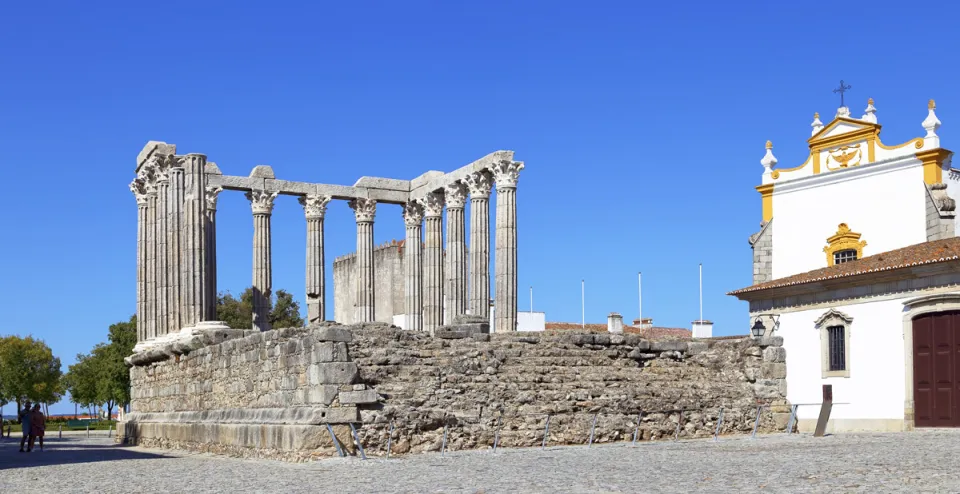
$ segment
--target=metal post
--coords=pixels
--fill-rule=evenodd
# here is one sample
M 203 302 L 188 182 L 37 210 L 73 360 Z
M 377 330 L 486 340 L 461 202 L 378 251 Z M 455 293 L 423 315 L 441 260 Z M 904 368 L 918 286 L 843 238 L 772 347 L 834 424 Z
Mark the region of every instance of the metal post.
M 89 421 L 86 425 L 86 429 L 87 437 L 89 438 L 90 436 Z
M 788 434 L 792 433 L 799 405 L 795 405 L 791 407 L 791 413 L 789 418 L 787 427 L 786 432 Z
M 345 454 L 340 445 L 340 444 L 335 435 L 331 425 L 328 423 L 326 426 L 329 434 L 335 447 L 337 452 L 340 457 L 344 457 Z
M 825 434 L 833 404 L 833 400 L 832 385 L 822 385 L 823 400 L 814 435 L 814 437 L 821 437 Z M 790 431 L 792 433 L 792 427 Z
M 597 420 L 599 416 L 599 413 L 597 413 L 594 418 L 591 429 L 590 436 L 588 444 L 588 447 L 592 447 L 593 439 L 594 441 L 595 428 Z
M 444 426 L 443 440 L 442 441 L 441 456 L 444 456 L 445 452 L 445 448 L 447 441 L 448 426 L 446 423 Z
M 501 427 L 502 425 L 502 412 L 498 418 L 498 422 L 497 427 L 495 433 L 495 438 L 493 446 L 493 452 L 495 453 L 498 445 Z
M 353 423 L 349 423 L 352 433 L 354 439 L 361 455 L 362 461 L 367 459 L 356 429 Z
M 763 405 L 759 405 L 761 406 L 758 406 L 757 411 L 755 422 L 751 436 L 751 439 L 755 439 L 756 434 L 757 432 L 761 411 L 763 407 Z
M 62 439 L 62 424 L 60 424 L 58 430 L 58 439 Z
M 547 415 L 546 418 L 545 430 L 543 439 L 541 447 L 542 450 L 545 449 L 545 445 L 547 444 L 548 439 L 549 429 L 550 415 Z
M 389 459 L 392 442 L 392 436 L 394 429 L 394 422 L 395 421 L 391 420 L 390 425 L 390 427 L 388 435 L 388 442 L 386 454 L 386 458 Z
M 674 441 L 677 441 L 679 436 L 680 429 L 682 421 L 682 415 L 683 411 L 681 410 L 680 409 L 678 419 L 678 423 L 676 429 Z
M 718 423 L 715 431 L 714 440 L 717 441 L 719 433 L 723 419 L 723 409 L 721 406 L 719 414 Z
M 637 420 L 633 437 L 632 445 L 635 446 L 638 438 L 639 428 L 641 420 L 642 414 L 643 413 L 639 411 Z

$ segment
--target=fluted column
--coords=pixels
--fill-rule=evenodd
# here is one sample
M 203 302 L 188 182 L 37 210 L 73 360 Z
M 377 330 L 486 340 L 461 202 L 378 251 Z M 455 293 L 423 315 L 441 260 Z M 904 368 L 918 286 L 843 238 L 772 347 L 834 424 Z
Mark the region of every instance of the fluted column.
M 522 162 L 502 161 L 493 167 L 493 176 L 496 183 L 497 197 L 496 211 L 495 304 L 495 332 L 516 331 L 518 303 L 517 296 L 517 237 L 516 192 L 519 172 L 524 166 Z
M 206 219 L 205 230 L 206 246 L 205 250 L 206 266 L 205 299 L 213 303 L 205 304 L 204 311 L 204 321 L 213 321 L 217 319 L 216 309 L 217 291 L 216 223 L 217 198 L 223 187 L 206 186 L 205 190 L 206 212 Z
M 375 321 L 375 275 L 373 255 L 374 245 L 373 224 L 376 211 L 376 201 L 372 199 L 355 198 L 349 201 L 349 206 L 354 210 L 357 227 L 357 241 L 356 264 L 357 268 L 356 303 L 356 319 L 358 323 Z
M 145 323 L 145 334 L 147 341 L 157 336 L 158 323 L 157 318 L 158 311 L 157 296 L 157 247 L 156 234 L 157 212 L 157 187 L 155 169 L 155 165 L 147 163 L 150 168 L 146 185 L 147 197 L 146 247 L 145 251 L 146 259 L 146 268 L 145 272 L 146 278 L 145 286 L 146 296 L 146 309 L 147 317 Z
M 404 245 L 404 258 L 405 330 L 423 331 L 423 283 L 422 279 L 423 257 L 421 236 L 424 213 L 423 205 L 415 201 L 411 201 L 404 204 L 403 215 L 406 227 L 406 233 Z
M 445 188 L 445 199 L 447 211 L 447 216 L 445 265 L 445 288 L 446 300 L 444 314 L 444 324 L 451 324 L 456 316 L 465 314 L 467 306 L 467 267 L 466 254 L 465 221 L 464 209 L 467 195 L 467 188 L 462 182 L 454 182 Z
M 183 327 L 192 328 L 205 319 L 210 304 L 215 305 L 215 301 L 207 298 L 206 240 L 206 179 L 204 171 L 207 158 L 201 154 L 189 154 L 182 158 L 184 170 L 184 196 L 182 222 L 182 277 L 181 282 L 182 304 L 181 318 Z
M 489 318 L 490 268 L 489 198 L 493 180 L 491 174 L 487 171 L 479 171 L 471 174 L 464 178 L 470 194 L 470 246 L 469 250 L 470 264 L 470 272 L 469 279 L 470 287 L 468 307 L 473 315 Z
M 175 332 L 183 328 L 182 314 L 183 310 L 182 285 L 183 261 L 182 236 L 184 195 L 185 197 L 184 169 L 175 157 L 171 157 L 172 161 L 170 169 L 170 183 L 168 201 L 167 246 L 168 256 L 168 308 L 170 331 Z
M 157 324 L 156 335 L 161 336 L 170 332 L 169 309 L 169 283 L 168 260 L 169 256 L 168 245 L 168 235 L 169 173 L 169 160 L 161 156 L 157 161 L 157 208 L 155 228 L 156 250 L 156 318 Z
M 148 203 L 146 186 L 144 178 L 137 177 L 129 186 L 136 199 L 137 207 L 137 287 L 136 294 L 137 338 L 138 343 L 146 339 L 144 331 L 147 314 L 145 310 L 146 255 L 145 251 L 147 244 L 146 236 L 147 226 L 147 214 Z
M 252 288 L 253 294 L 253 315 L 252 328 L 256 330 L 267 331 L 271 329 L 269 318 L 272 284 L 271 226 L 270 222 L 274 201 L 279 193 L 260 190 L 253 190 L 246 193 L 246 197 L 250 200 L 254 219 L 253 272 Z
M 325 313 L 325 271 L 324 248 L 324 220 L 326 208 L 332 197 L 314 194 L 309 194 L 298 199 L 304 209 L 307 225 L 306 268 L 306 300 L 308 312 L 307 324 L 313 324 L 326 320 Z
M 423 256 L 424 273 L 423 286 L 424 295 L 422 316 L 424 330 L 434 334 L 443 323 L 443 305 L 444 301 L 443 290 L 443 257 L 442 216 L 444 205 L 444 199 L 442 191 L 436 191 L 428 194 L 423 200 L 425 223 L 425 246 Z

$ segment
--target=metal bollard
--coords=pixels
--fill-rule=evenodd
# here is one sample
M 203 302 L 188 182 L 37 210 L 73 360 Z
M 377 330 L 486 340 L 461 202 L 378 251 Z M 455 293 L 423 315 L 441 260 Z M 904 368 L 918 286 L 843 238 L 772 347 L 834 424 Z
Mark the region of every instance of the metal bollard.
M 678 423 L 676 429 L 674 441 L 678 440 L 681 424 L 682 423 L 683 411 L 679 411 L 678 419 Z
M 502 425 L 502 412 L 501 414 L 498 418 L 498 422 L 497 427 L 495 433 L 495 438 L 493 446 L 493 452 L 495 453 L 498 445 L 501 427 Z
M 90 435 L 89 421 L 86 425 L 86 434 L 89 439 Z
M 723 419 L 723 408 L 721 407 L 720 409 L 718 421 L 714 436 L 714 441 L 718 441 L 718 437 L 721 426 Z
M 58 430 L 58 439 L 62 439 L 62 424 L 60 424 Z
M 352 423 L 349 423 L 352 433 L 353 437 L 356 443 L 358 449 L 361 455 L 361 460 L 366 460 L 365 452 L 362 446 L 362 444 L 358 436 L 356 429 Z
M 543 439 L 541 447 L 541 450 L 545 449 L 548 440 L 549 430 L 550 415 L 547 415 L 546 418 L 545 430 Z
M 588 445 L 588 447 L 592 447 L 592 444 L 594 440 L 595 428 L 599 413 L 595 415 L 592 425 Z
M 755 439 L 756 434 L 758 428 L 759 420 L 763 406 L 764 405 L 760 405 L 757 409 L 757 413 L 756 415 L 755 422 L 751 436 L 751 439 Z
M 642 412 L 639 412 L 636 424 L 632 442 L 632 445 L 635 446 L 638 438 L 639 428 L 641 422 Z
M 332 426 L 328 423 L 326 426 L 329 434 L 339 456 L 344 458 L 345 454 L 340 445 L 333 431 Z
M 395 421 L 391 420 L 390 425 L 390 427 L 388 435 L 388 441 L 386 454 L 386 458 L 389 459 L 390 455 L 391 448 L 392 442 L 392 435 L 394 431 L 394 422 Z
M 445 448 L 447 441 L 448 426 L 446 423 L 444 426 L 443 440 L 442 441 L 441 456 L 444 456 L 445 452 Z

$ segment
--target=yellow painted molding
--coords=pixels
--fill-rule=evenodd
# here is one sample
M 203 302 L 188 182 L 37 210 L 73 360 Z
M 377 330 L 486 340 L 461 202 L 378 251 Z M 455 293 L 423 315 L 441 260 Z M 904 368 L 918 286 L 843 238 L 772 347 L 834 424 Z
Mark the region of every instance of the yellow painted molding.
M 762 213 L 763 221 L 768 222 L 773 218 L 772 209 L 772 197 L 774 189 L 774 184 L 766 184 L 764 185 L 756 186 L 756 190 L 761 193 L 762 201 Z
M 942 148 L 937 148 L 932 150 L 916 152 L 916 156 L 922 163 L 925 184 L 931 185 L 942 182 L 942 172 L 944 160 L 948 158 L 953 152 Z
M 827 258 L 827 266 L 834 266 L 834 253 L 845 250 L 857 250 L 857 259 L 863 258 L 863 248 L 867 245 L 866 241 L 860 241 L 861 233 L 856 233 L 851 231 L 847 224 L 839 223 L 837 232 L 826 239 L 827 245 L 823 250 Z
M 776 180 L 780 177 L 782 173 L 787 173 L 799 170 L 803 168 L 810 163 L 811 159 L 809 156 L 808 159 L 800 165 L 792 168 L 777 169 L 773 171 L 772 176 L 773 179 Z

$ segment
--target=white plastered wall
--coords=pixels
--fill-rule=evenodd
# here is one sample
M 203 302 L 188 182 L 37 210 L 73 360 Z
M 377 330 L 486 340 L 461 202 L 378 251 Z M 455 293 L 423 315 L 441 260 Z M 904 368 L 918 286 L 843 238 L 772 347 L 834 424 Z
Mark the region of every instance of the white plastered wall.
M 780 278 L 828 266 L 825 253 L 826 239 L 836 233 L 838 224 L 845 223 L 867 243 L 862 255 L 867 256 L 926 241 L 925 208 L 925 193 L 922 169 L 918 160 L 910 159 L 900 165 L 880 164 L 837 171 L 804 180 L 805 184 L 776 183 L 772 200 L 773 214 L 777 224 L 776 236 L 773 245 L 773 278 Z

